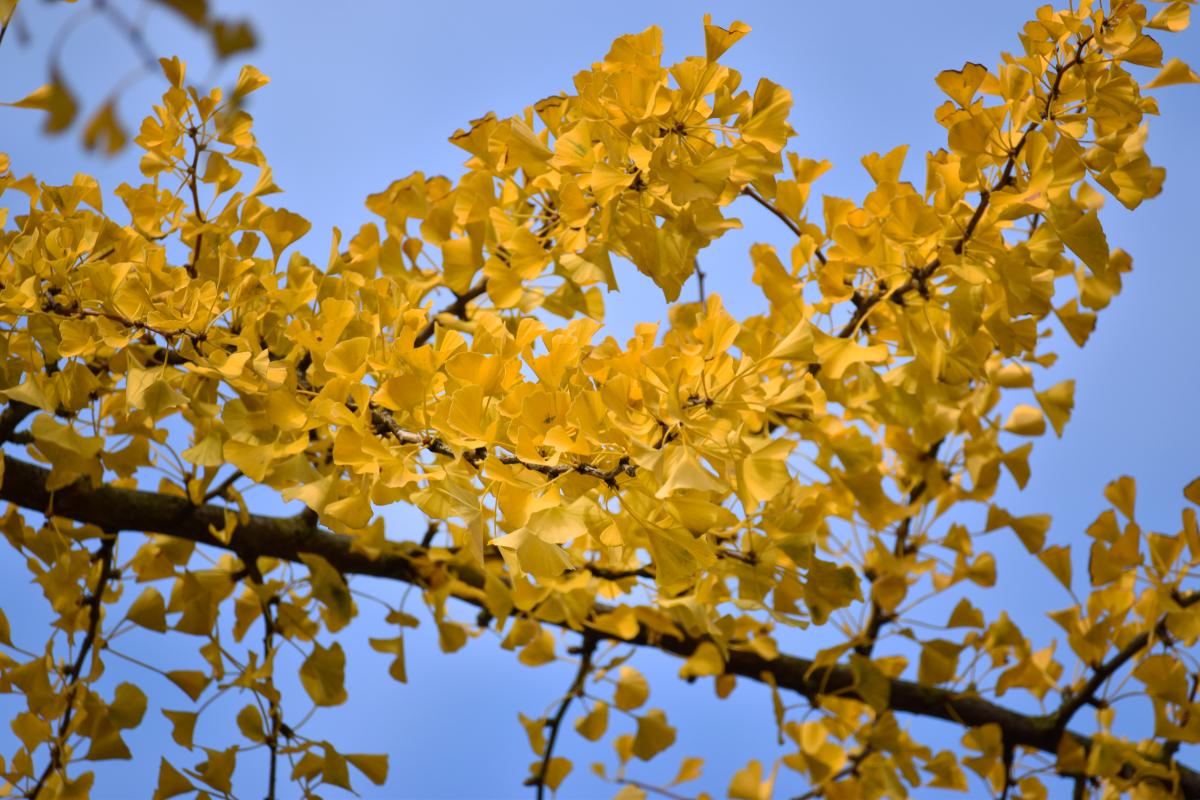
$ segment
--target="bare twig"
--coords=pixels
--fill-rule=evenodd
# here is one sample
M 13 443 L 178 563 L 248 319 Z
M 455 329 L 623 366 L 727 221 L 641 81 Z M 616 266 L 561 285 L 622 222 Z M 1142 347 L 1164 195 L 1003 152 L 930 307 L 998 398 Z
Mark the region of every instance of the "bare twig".
M 613 782 L 622 785 L 629 785 L 640 789 L 646 792 L 655 794 L 673 800 L 692 800 L 686 796 L 655 785 L 633 779 L 621 777 L 616 777 Z
M 451 314 L 465 320 L 469 303 L 486 292 L 487 286 L 487 279 L 483 279 L 469 289 L 462 295 L 456 295 L 455 300 L 450 304 L 433 315 L 425 326 L 419 331 L 414 340 L 414 347 L 419 347 L 429 341 L 436 329 L 436 318 L 444 314 Z
M 203 225 L 206 221 L 200 206 L 198 191 L 198 162 L 204 147 L 199 141 L 198 136 L 199 131 L 193 126 L 187 131 L 193 147 L 193 156 L 187 172 L 187 182 L 193 202 L 193 211 L 199 223 Z M 189 262 L 186 268 L 189 277 L 195 279 L 198 275 L 197 267 L 201 250 L 203 238 L 203 232 L 197 232 Z
M 798 224 L 754 189 L 752 185 L 747 185 L 742 190 L 741 194 L 752 199 L 778 218 L 798 237 L 803 234 Z M 823 265 L 827 263 L 827 258 L 819 246 L 814 253 L 819 262 Z
M 282 719 L 277 692 L 273 692 L 267 697 L 270 729 L 266 733 L 266 742 L 269 754 L 269 767 L 267 800 L 276 800 L 278 752 L 278 741 Z M 274 646 L 273 639 L 277 629 L 272 616 L 272 601 L 276 599 L 273 597 L 262 603 L 262 612 L 264 621 L 263 650 L 264 666 L 273 659 Z
M 573 700 L 583 695 L 585 682 L 591 668 L 591 661 L 598 639 L 592 633 L 585 633 L 583 643 L 580 663 L 575 677 L 568 691 L 562 700 L 555 716 L 549 724 L 550 733 L 545 747 L 542 761 L 538 775 L 532 780 L 536 788 L 536 800 L 543 800 L 546 780 L 559 732 L 566 713 Z
M 83 599 L 88 611 L 88 626 L 75 660 L 64 672 L 68 682 L 64 712 L 60 719 L 55 739 L 51 744 L 50 758 L 35 785 L 25 796 L 30 800 L 37 800 L 51 774 L 64 770 L 63 753 L 72 720 L 80 687 L 84 684 L 83 671 L 88 658 L 92 655 L 100 629 L 102 610 L 103 594 L 114 575 L 114 550 L 117 536 L 106 533 L 93 557 L 102 564 L 95 588 Z
M 868 657 L 872 654 L 873 648 L 884 625 L 894 619 L 894 615 L 886 611 L 874 600 L 870 615 L 860 643 L 854 649 L 860 655 Z M 912 522 L 918 511 L 914 510 L 900 522 L 897 528 L 893 550 L 894 557 L 901 558 L 914 554 L 917 549 L 909 543 Z M 918 502 L 927 490 L 928 483 L 922 480 L 911 490 L 908 501 L 910 506 Z M 928 461 L 936 458 L 944 439 L 938 439 L 922 456 L 922 461 Z M 876 578 L 871 576 L 872 586 Z
M 206 494 L 203 499 L 203 503 L 208 503 L 217 498 L 225 496 L 227 492 L 237 480 L 244 476 L 241 470 L 235 469 L 234 471 Z

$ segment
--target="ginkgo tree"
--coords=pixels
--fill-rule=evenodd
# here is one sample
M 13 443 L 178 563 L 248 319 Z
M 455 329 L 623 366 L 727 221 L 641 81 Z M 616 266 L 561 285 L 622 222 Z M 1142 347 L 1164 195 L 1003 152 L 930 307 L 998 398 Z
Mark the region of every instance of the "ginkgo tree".
M 1040 10 L 1002 61 L 939 73 L 945 145 L 925 155 L 923 186 L 900 179 L 907 148 L 862 158 L 874 188 L 860 201 L 812 195 L 828 163 L 789 152 L 791 93 L 766 78 L 748 83 L 719 59 L 750 27 L 703 20 L 703 53 L 666 67 L 659 29 L 623 36 L 565 92 L 508 117 L 485 115 L 451 137 L 468 157 L 459 179 L 413 173 L 365 199 L 375 219 L 322 254 L 304 254 L 305 217 L 272 203 L 279 191 L 242 101 L 269 81 L 247 65 L 230 91 L 196 89 L 179 58 L 160 61 L 166 90 L 135 136 L 142 177 L 106 192 L 93 178 L 47 186 L 0 154 L 0 428 L 4 540 L 56 617 L 43 642 L 18 640 L 0 613 L 0 691 L 19 700 L 9 723 L 19 745 L 0 762 L 7 793 L 26 798 L 83 798 L 95 789 L 89 761 L 159 757 L 125 742 L 154 703 L 191 759 L 161 759 L 154 797 L 319 796 L 387 778 L 387 754 L 344 753 L 300 725 L 312 710 L 354 701 L 339 633 L 358 615 L 356 575 L 413 586 L 430 619 L 392 603 L 385 616 L 395 635 L 370 641 L 404 682 L 406 629 L 431 624 L 447 654 L 489 628 L 525 667 L 569 660 L 576 672 L 545 716 L 520 717 L 532 749 L 527 791 L 540 798 L 564 785 L 575 766 L 557 750 L 566 736 L 611 743 L 619 797 L 681 796 L 703 765 L 685 758 L 670 788 L 628 779 L 626 765 L 661 757 L 677 734 L 630 655 L 647 647 L 679 657 L 679 676 L 730 697 L 740 680 L 770 687 L 787 770 L 803 778 L 809 798 L 904 797 L 921 787 L 967 790 L 971 772 L 997 796 L 1200 797 L 1200 763 L 1186 760 L 1200 739 L 1197 660 L 1200 478 L 1184 488 L 1177 532 L 1143 531 L 1130 477 L 1103 488 L 1109 507 L 1068 543 L 1051 544 L 1049 515 L 1016 516 L 994 502 L 1003 475 L 1026 485 L 1033 437 L 1063 432 L 1074 406 L 1074 383 L 1045 381 L 1057 329 L 1082 347 L 1133 261 L 1108 241 L 1097 211 L 1108 197 L 1131 210 L 1160 192 L 1165 173 L 1144 152 L 1156 88 L 1200 79 L 1157 40 L 1188 25 L 1189 3 L 1114 2 Z M 682 296 L 708 246 L 738 225 L 732 204 L 766 209 L 793 238 L 786 250 L 754 244 L 743 267 L 762 298 L 762 312 L 736 320 L 714 293 Z M 1078 602 L 1051 614 L 1060 636 L 1027 635 L 1006 612 L 989 618 L 972 598 L 1006 580 L 981 533 L 1010 529 L 1027 551 L 1028 567 L 1063 585 Z M 671 303 L 668 325 L 642 324 L 622 343 L 603 324 L 619 261 L 633 263 Z M 146 681 L 102 684 L 105 667 L 133 637 L 173 637 L 195 652 L 188 669 L 145 663 Z M 69 125 L 75 102 L 55 80 L 14 105 L 49 112 L 53 127 Z M 770 797 L 774 773 L 747 752 L 747 768 L 727 778 L 731 798 Z M 237 696 L 224 741 L 200 741 L 196 724 Z M 295 516 L 270 515 L 246 497 L 251 486 L 303 507 Z M 268 785 L 235 791 L 233 772 L 249 759 L 267 763 Z M 397 504 L 420 512 L 428 526 L 415 532 L 387 526 L 384 511 Z M 920 717 L 960 729 L 954 738 L 926 739 Z M 805 651 L 796 630 L 819 628 L 833 644 Z M 982 529 L 963 523 L 962 508 L 983 509 Z M 1115 702 L 1131 686 L 1146 708 Z M 102 135 L 120 147 L 112 114 Z M 6 609 L 30 601 L 5 590 Z

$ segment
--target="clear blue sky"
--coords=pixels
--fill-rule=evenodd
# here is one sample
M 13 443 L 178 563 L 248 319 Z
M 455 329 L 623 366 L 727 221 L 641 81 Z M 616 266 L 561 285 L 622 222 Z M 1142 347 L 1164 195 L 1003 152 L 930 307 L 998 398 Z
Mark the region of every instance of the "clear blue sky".
M 702 51 L 702 6 L 691 2 L 351 3 L 218 3 L 219 12 L 251 14 L 263 44 L 246 58 L 272 77 L 272 85 L 252 98 L 257 134 L 285 194 L 273 201 L 305 215 L 315 226 L 300 248 L 320 262 L 328 250 L 332 225 L 351 232 L 368 219 L 362 198 L 413 170 L 457 174 L 463 153 L 445 140 L 457 128 L 490 110 L 502 116 L 571 86 L 571 75 L 603 56 L 615 36 L 654 24 L 663 27 L 669 60 Z M 1085 351 L 1064 343 L 1061 362 L 1044 381 L 1075 377 L 1077 409 L 1063 439 L 1037 442 L 1032 485 L 1019 495 L 1009 487 L 1002 501 L 1017 513 L 1053 512 L 1052 541 L 1073 542 L 1101 508 L 1104 483 L 1124 473 L 1139 479 L 1139 515 L 1150 528 L 1175 530 L 1185 482 L 1200 472 L 1200 353 L 1197 342 L 1200 272 L 1195 241 L 1200 87 L 1173 87 L 1157 92 L 1164 119 L 1151 121 L 1150 154 L 1169 171 L 1164 194 L 1131 216 L 1110 204 L 1104 213 L 1110 242 L 1133 253 L 1136 268 Z M 751 82 L 764 75 L 794 91 L 794 151 L 836 164 L 817 187 L 828 194 L 860 198 L 870 185 L 858 158 L 910 143 L 909 177 L 921 183 L 921 154 L 945 143 L 932 111 L 943 100 L 932 76 L 969 60 L 994 65 L 1001 51 L 1018 48 L 1017 33 L 1037 4 L 1028 2 L 793 2 L 709 3 L 719 23 L 742 18 L 755 30 L 724 58 Z M 319 713 L 304 731 L 334 740 L 344 752 L 390 752 L 392 778 L 384 791 L 362 784 L 363 797 L 530 797 L 520 784 L 533 757 L 515 715 L 539 715 L 569 684 L 570 668 L 525 669 L 487 635 L 452 657 L 439 654 L 424 629 L 409 641 L 409 685 L 396 685 L 386 675 L 387 659 L 366 649 L 366 635 L 381 635 L 373 608 L 360 603 L 365 618 L 340 636 L 350 655 L 349 705 Z M 679 662 L 647 653 L 635 661 L 653 680 L 651 705 L 664 708 L 679 731 L 678 743 L 649 766 L 635 763 L 630 776 L 649 781 L 667 779 L 685 754 L 709 758 L 700 787 L 722 797 L 730 775 L 752 757 L 770 763 L 784 752 L 774 741 L 769 696 L 750 686 L 719 703 L 707 682 L 686 686 L 673 678 Z M 111 161 L 82 156 L 75 135 L 46 141 L 35 113 L 0 107 L 0 151 L 10 153 L 15 173 L 33 172 L 48 182 L 67 182 L 76 170 L 95 174 L 107 189 L 139 179 L 133 148 Z M 756 310 L 745 251 L 756 240 L 787 244 L 786 232 L 754 206 L 738 210 L 747 227 L 703 254 L 709 285 L 739 315 Z M 81 8 L 26 1 L 19 12 L 33 39 L 23 47 L 16 27 L 0 49 L 0 99 L 16 100 L 44 81 L 47 46 L 64 18 Z M 124 44 L 102 20 L 92 19 L 73 32 L 64 49 L 64 73 L 83 96 L 95 100 L 134 60 Z M 981 605 L 1005 608 L 1023 622 L 1069 602 L 1040 572 L 1027 587 L 1002 558 L 1000 584 L 1018 588 Z M 619 338 L 638 320 L 664 317 L 661 295 L 629 267 L 618 275 L 629 295 L 610 300 L 610 322 Z M 589 746 L 568 730 L 561 753 L 577 761 L 561 797 L 605 797 L 615 792 L 588 775 L 591 761 L 616 762 L 609 744 Z M 155 47 L 192 58 L 192 76 L 204 77 L 209 59 L 200 39 L 164 12 L 154 9 L 147 18 Z M 148 797 L 158 757 L 100 767 L 100 798 Z M 120 101 L 125 121 L 138 121 L 160 86 L 145 79 Z M 251 757 L 235 776 L 243 797 L 262 796 L 264 758 Z M 137 681 L 178 709 L 186 702 L 151 675 L 114 668 L 112 674 Z M 1200 35 L 1166 36 L 1167 54 L 1200 63 Z M 153 750 L 168 733 L 154 706 L 134 740 Z M 40 599 L 27 592 L 28 612 L 13 625 L 36 642 Z M 805 788 L 785 769 L 777 797 Z M 407 517 L 396 516 L 396 538 L 413 538 Z M 5 589 L 5 608 L 13 618 L 15 597 L 25 590 Z M 0 564 L 3 577 L 22 575 L 20 564 Z M 394 599 L 398 588 L 380 585 L 370 589 Z M 135 16 L 140 5 L 111 0 Z M 210 740 L 229 741 L 215 724 Z M 237 66 L 218 74 L 227 82 Z

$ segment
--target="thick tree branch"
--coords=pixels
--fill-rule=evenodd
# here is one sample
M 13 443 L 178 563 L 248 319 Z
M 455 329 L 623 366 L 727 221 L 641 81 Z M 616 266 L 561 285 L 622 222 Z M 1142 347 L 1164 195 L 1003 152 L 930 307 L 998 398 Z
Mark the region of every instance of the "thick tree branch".
M 55 515 L 95 525 L 112 532 L 156 532 L 231 551 L 244 559 L 263 556 L 299 562 L 302 552 L 321 556 L 344 575 L 358 574 L 422 585 L 421 550 L 416 545 L 396 546 L 373 557 L 355 549 L 353 538 L 318 529 L 309 515 L 274 517 L 252 514 L 236 527 L 228 544 L 217 539 L 210 531 L 225 528 L 223 507 L 191 504 L 186 498 L 106 486 L 93 488 L 77 483 L 52 493 L 44 488 L 50 471 L 4 455 L 5 470 L 0 499 L 40 513 L 51 506 Z M 1059 727 L 1056 715 L 1027 716 L 973 694 L 922 685 L 905 679 L 889 679 L 888 709 L 945 721 L 969 728 L 996 723 L 1007 745 L 1025 747 L 1056 755 L 1063 735 L 1086 749 L 1093 743 L 1089 737 Z M 770 660 L 750 651 L 731 649 L 725 672 L 759 682 L 771 674 L 777 686 L 814 700 L 824 695 L 859 698 L 857 677 L 849 665 L 818 666 L 811 660 L 787 654 Z M 687 635 L 669 636 L 642 626 L 635 637 L 624 641 L 597 629 L 588 629 L 597 639 L 613 639 L 689 658 L 702 640 Z M 1177 764 L 1182 795 L 1200 800 L 1200 772 Z M 476 590 L 485 587 L 485 573 L 470 567 L 457 567 L 453 577 Z M 597 617 L 613 610 L 598 603 L 592 611 Z M 458 598 L 476 606 L 482 602 L 475 595 Z
M 0 415 L 0 443 L 8 442 L 23 443 L 21 435 L 16 432 L 16 428 L 30 415 L 38 410 L 34 406 L 18 401 L 10 400 Z

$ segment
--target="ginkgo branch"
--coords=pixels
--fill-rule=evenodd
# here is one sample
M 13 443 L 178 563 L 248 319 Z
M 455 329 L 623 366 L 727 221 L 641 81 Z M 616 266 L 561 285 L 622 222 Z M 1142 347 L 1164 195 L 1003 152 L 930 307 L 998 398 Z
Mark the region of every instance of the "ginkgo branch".
M 893 619 L 895 615 L 884 610 L 877 601 L 873 600 L 870 615 L 862 637 L 863 641 L 854 648 L 862 656 L 870 656 L 883 626 Z M 913 509 L 897 526 L 893 551 L 893 556 L 898 559 L 914 554 L 916 550 L 908 543 L 912 523 L 918 511 Z M 928 487 L 927 481 L 921 480 L 910 492 L 908 502 L 910 507 L 920 501 Z M 921 461 L 928 461 L 936 458 L 944 440 L 939 439 L 922 456 Z M 874 585 L 875 580 L 873 576 L 870 582 Z
M 201 226 L 206 222 L 200 204 L 198 189 L 198 166 L 200 155 L 204 148 L 199 141 L 197 130 L 194 126 L 188 129 L 188 135 L 191 141 L 193 149 L 192 159 L 187 171 L 186 178 L 193 204 L 193 212 Z M 201 250 L 203 238 L 203 232 L 197 232 L 191 253 L 189 262 L 186 267 L 187 273 L 190 278 L 195 279 L 198 275 L 197 267 Z
M 217 498 L 224 497 L 236 481 L 245 476 L 240 469 L 236 469 L 204 495 L 203 502 L 207 503 Z
M 85 308 L 75 305 L 65 305 L 59 302 L 54 298 L 50 298 L 45 305 L 45 311 L 64 316 L 82 319 L 87 318 L 103 318 L 125 326 L 132 329 L 159 336 L 169 342 L 180 337 L 190 339 L 195 346 L 207 339 L 206 334 L 183 329 L 162 329 L 138 320 L 131 320 L 114 313 Z
M 209 505 L 193 505 L 184 497 L 106 486 L 94 488 L 78 482 L 53 492 L 54 514 L 115 532 L 155 532 L 230 551 L 244 559 L 258 555 L 300 563 L 302 554 L 320 555 L 343 575 L 361 574 L 424 586 L 422 573 L 423 551 L 415 545 L 393 545 L 373 557 L 356 548 L 354 538 L 321 530 L 310 516 L 280 517 L 247 514 L 224 543 L 212 533 L 225 528 L 225 508 Z M 900 678 L 886 678 L 890 710 L 938 719 L 966 727 L 997 724 L 1005 743 L 1056 754 L 1063 736 L 1086 750 L 1092 747 L 1092 738 L 1060 727 L 1055 714 L 1035 716 L 1020 713 L 973 694 L 933 687 Z M 724 672 L 759 682 L 771 674 L 777 686 L 811 699 L 831 695 L 861 699 L 858 675 L 849 665 L 818 665 L 809 659 L 783 654 L 771 660 L 753 651 L 731 648 Z M 39 512 L 49 507 L 51 493 L 45 487 L 50 471 L 5 455 L 4 481 L 0 486 L 0 499 Z M 676 637 L 640 626 L 637 634 L 627 640 L 589 626 L 592 636 L 655 649 L 684 658 L 691 657 L 702 641 L 682 633 Z M 475 568 L 455 566 L 455 578 L 472 590 L 458 596 L 462 601 L 479 607 L 486 576 Z M 1200 772 L 1174 763 L 1185 798 L 1200 798 Z M 599 603 L 592 608 L 593 618 L 611 613 L 612 609 Z M 549 624 L 569 627 L 568 621 L 543 620 Z
M 802 231 L 798 224 L 754 189 L 750 184 L 742 189 L 741 194 L 750 198 L 773 214 L 779 219 L 798 237 L 802 236 Z M 819 246 L 814 252 L 815 256 L 822 265 L 827 264 L 827 258 Z
M 4 411 L 0 413 L 0 443 L 11 442 L 20 443 L 21 434 L 16 431 L 17 427 L 31 414 L 38 410 L 36 407 L 19 401 L 10 401 L 5 407 Z
M 2 21 L 0 21 L 0 45 L 2 45 L 3 41 L 11 22 L 12 18 L 15 14 L 16 8 L 16 3 L 14 3 L 8 13 Z
M 407 431 L 396 419 L 390 410 L 372 401 L 367 401 L 372 427 L 377 435 L 392 437 L 400 445 L 416 445 L 431 453 L 454 459 L 461 457 L 476 468 L 492 454 L 486 447 L 465 449 L 460 454 L 440 437 Z M 512 455 L 496 454 L 496 459 L 502 464 L 519 466 L 553 479 L 572 472 L 601 480 L 611 489 L 617 489 L 616 478 L 623 474 L 635 476 L 638 468 L 627 455 L 620 456 L 614 466 L 606 470 L 588 463 L 558 464 L 553 465 L 531 462 Z M 297 381 L 302 390 L 316 394 L 316 389 L 308 381 L 305 374 L 311 357 L 306 354 L 297 367 Z M 352 411 L 357 413 L 359 406 L 353 399 L 347 398 L 344 404 Z
M 462 319 L 466 319 L 467 310 L 470 303 L 485 293 L 487 289 L 487 279 L 483 279 L 470 288 L 464 293 L 460 295 L 456 294 L 454 301 L 433 315 L 423 328 L 416 335 L 413 346 L 420 347 L 431 339 L 436 329 L 436 321 L 438 317 L 446 314 L 453 315 Z
M 100 563 L 100 570 L 94 589 L 82 599 L 88 611 L 87 627 L 74 662 L 66 667 L 64 675 L 67 681 L 64 710 L 58 726 L 55 738 L 51 743 L 49 760 L 34 786 L 25 796 L 30 800 L 37 800 L 50 776 L 63 770 L 65 766 L 63 754 L 76 708 L 76 702 L 80 688 L 85 684 L 84 668 L 93 653 L 100 630 L 103 596 L 108 584 L 114 578 L 114 550 L 116 542 L 116 535 L 104 534 L 93 559 Z
M 581 651 L 581 659 L 576 674 L 570 687 L 562 699 L 554 718 L 548 723 L 549 733 L 538 774 L 531 780 L 536 789 L 537 800 L 543 800 L 548 774 L 553 757 L 553 753 L 566 712 L 573 701 L 583 695 L 586 679 L 591 669 L 591 661 L 598 642 L 596 636 L 590 633 L 585 633 Z
M 622 777 L 616 777 L 613 782 L 622 785 L 626 785 L 638 788 L 645 792 L 658 795 L 672 800 L 691 800 L 684 795 L 669 790 L 659 786 L 634 779 Z
M 265 800 L 276 800 L 277 771 L 279 751 L 278 741 L 282 719 L 278 696 L 272 685 L 268 700 L 269 728 L 266 732 L 266 742 L 269 754 L 268 792 Z M 264 620 L 263 649 L 264 664 L 270 663 L 274 656 L 274 639 L 276 628 L 272 613 L 273 597 L 262 603 L 261 612 Z
M 992 195 L 1006 188 L 1013 182 L 1017 161 L 1031 134 L 1050 118 L 1053 105 L 1060 95 L 1062 79 L 1072 69 L 1083 62 L 1086 49 L 1094 37 L 1090 35 L 1080 39 L 1073 59 L 1057 69 L 1055 79 L 1048 94 L 1040 119 L 1030 123 L 1010 151 L 1000 176 L 993 185 L 980 191 L 980 200 L 952 249 L 954 256 L 961 256 L 975 232 L 990 204 Z M 942 265 L 941 257 L 936 257 L 927 264 L 914 270 L 905 282 L 891 289 L 881 287 L 857 304 L 854 313 L 838 333 L 839 338 L 848 338 L 854 335 L 865 318 L 878 303 L 885 299 L 902 305 L 905 295 L 917 290 L 923 297 L 928 295 L 927 283 Z
M 1055 723 L 1064 730 L 1073 717 L 1084 705 L 1093 704 L 1097 699 L 1097 694 L 1104 683 L 1139 653 L 1152 644 L 1151 639 L 1152 633 L 1162 635 L 1165 631 L 1165 623 L 1166 619 L 1165 614 L 1151 630 L 1144 631 L 1134 637 L 1108 660 L 1097 666 L 1089 679 L 1079 691 L 1071 694 L 1066 698 L 1054 715 Z M 1185 595 L 1177 594 L 1174 601 L 1182 608 L 1186 608 L 1200 601 L 1200 592 Z
M 849 757 L 849 763 L 839 771 L 823 781 L 824 786 L 818 786 L 790 800 L 814 800 L 825 794 L 827 790 L 825 786 L 835 784 L 852 776 L 858 775 L 862 762 L 872 753 L 872 748 L 868 746 Z

